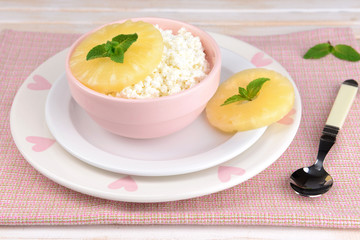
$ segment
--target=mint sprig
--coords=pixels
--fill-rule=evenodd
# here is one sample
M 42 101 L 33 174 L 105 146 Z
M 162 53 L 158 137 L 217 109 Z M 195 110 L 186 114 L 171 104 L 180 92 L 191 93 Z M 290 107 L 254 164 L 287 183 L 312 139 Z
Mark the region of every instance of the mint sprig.
M 254 100 L 254 99 L 257 95 L 265 82 L 271 80 L 268 78 L 259 78 L 252 81 L 247 85 L 246 89 L 241 87 L 238 88 L 238 90 L 239 94 L 235 95 L 232 96 L 225 100 L 223 104 L 221 106 L 244 100 L 250 101 Z
M 336 57 L 343 60 L 355 62 L 360 60 L 360 55 L 355 49 L 348 45 L 340 44 L 334 46 L 329 42 L 325 43 L 318 44 L 313 47 L 309 49 L 303 57 L 305 59 L 318 59 L 324 57 L 329 54 L 331 53 L 332 54 Z
M 90 60 L 98 58 L 109 57 L 113 61 L 119 63 L 123 63 L 124 59 L 124 54 L 133 43 L 138 39 L 138 35 L 135 33 L 133 34 L 122 34 L 115 36 L 112 40 L 100 45 L 98 45 L 92 48 L 88 53 L 86 57 L 86 60 Z

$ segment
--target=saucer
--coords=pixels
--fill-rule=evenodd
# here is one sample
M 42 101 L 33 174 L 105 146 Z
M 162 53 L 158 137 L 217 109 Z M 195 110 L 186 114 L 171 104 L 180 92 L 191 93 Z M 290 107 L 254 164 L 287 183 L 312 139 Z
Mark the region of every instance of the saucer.
M 265 131 L 266 127 L 249 131 L 239 132 L 235 134 L 228 134 L 218 131 L 208 123 L 204 112 L 191 124 L 182 130 L 168 136 L 152 139 L 133 139 L 116 135 L 103 129 L 93 121 L 71 96 L 65 74 L 63 74 L 53 85 L 47 97 L 45 111 L 46 121 L 50 131 L 57 141 L 64 149 L 77 158 L 93 166 L 109 171 L 126 174 L 142 176 L 168 176 L 189 173 L 206 169 L 222 163 L 238 155 L 247 149 L 258 140 Z M 222 69 L 221 81 L 225 80 L 232 75 L 239 71 L 254 67 L 249 61 L 237 54 L 225 48 L 221 48 L 222 62 Z

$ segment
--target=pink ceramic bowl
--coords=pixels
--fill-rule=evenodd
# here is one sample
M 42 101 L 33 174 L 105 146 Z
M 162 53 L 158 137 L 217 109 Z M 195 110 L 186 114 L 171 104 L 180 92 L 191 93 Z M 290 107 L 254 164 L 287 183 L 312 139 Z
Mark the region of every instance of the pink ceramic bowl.
M 93 32 L 105 26 L 102 26 L 80 37 L 71 47 L 68 55 L 66 59 L 66 73 L 71 93 L 76 102 L 87 112 L 92 119 L 105 129 L 115 134 L 127 137 L 143 139 L 148 138 L 154 138 L 168 135 L 182 129 L 190 124 L 198 117 L 205 107 L 207 102 L 214 94 L 219 84 L 221 65 L 221 57 L 220 50 L 216 42 L 210 35 L 196 27 L 182 22 L 168 19 L 156 18 L 136 18 L 131 21 L 144 21 L 153 24 L 157 24 L 163 29 L 171 29 L 175 32 L 183 26 L 194 35 L 200 38 L 205 50 L 206 55 L 211 67 L 211 71 L 206 78 L 196 85 L 189 89 L 173 95 L 158 98 L 148 99 L 125 99 L 104 95 L 86 87 L 75 78 L 71 72 L 69 66 L 69 59 L 75 47 L 86 37 Z M 109 24 L 125 22 L 127 19 L 109 23 Z

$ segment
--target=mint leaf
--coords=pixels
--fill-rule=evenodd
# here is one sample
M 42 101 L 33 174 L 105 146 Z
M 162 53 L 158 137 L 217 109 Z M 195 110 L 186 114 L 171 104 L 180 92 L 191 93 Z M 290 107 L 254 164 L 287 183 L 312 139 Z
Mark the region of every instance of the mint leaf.
M 248 84 L 246 89 L 248 94 L 248 97 L 251 99 L 253 99 L 258 93 L 262 87 L 265 82 L 271 80 L 268 78 L 259 78 L 252 81 Z
M 127 50 L 132 44 L 134 42 L 138 39 L 138 36 L 135 32 L 134 34 L 124 35 L 122 34 L 117 36 L 112 39 L 112 41 L 115 41 L 119 43 L 120 44 L 116 47 L 122 49 L 122 50 L 124 54 Z
M 113 61 L 119 63 L 123 63 L 124 59 L 124 55 L 125 53 L 132 44 L 137 40 L 138 36 L 135 32 L 134 34 L 121 34 L 112 38 L 112 41 L 107 41 L 106 43 L 99 45 L 96 46 L 89 51 L 86 57 L 86 60 L 91 60 L 96 58 L 109 57 Z
M 318 44 L 313 47 L 309 49 L 303 57 L 305 59 L 318 59 L 324 57 L 330 53 L 331 53 L 333 47 L 332 46 L 329 42 L 328 43 L 324 43 Z
M 110 57 L 111 60 L 118 63 L 123 63 L 124 58 L 124 54 L 123 53 L 121 54 L 115 54 L 111 56 Z
M 102 57 L 107 57 L 109 56 L 108 51 L 107 52 L 105 45 L 107 44 L 101 44 L 103 45 L 99 45 L 91 49 L 87 55 L 86 60 L 89 60 Z
M 360 60 L 360 55 L 355 49 L 350 46 L 341 44 L 335 46 L 333 51 L 332 54 L 336 57 L 340 59 L 350 61 L 355 62 Z
M 247 99 L 248 98 L 246 89 L 245 89 L 241 87 L 238 88 L 239 95 L 243 97 L 245 99 Z
M 232 103 L 243 100 L 247 100 L 247 99 L 239 95 L 234 95 L 230 97 L 226 100 L 225 101 L 221 106 L 222 106 Z
M 232 96 L 225 100 L 224 103 L 220 106 L 223 106 L 232 103 L 244 100 L 252 101 L 256 96 L 262 87 L 265 82 L 271 80 L 268 78 L 259 78 L 252 81 L 247 85 L 246 89 L 241 87 L 238 88 L 238 90 L 239 94 L 235 95 Z

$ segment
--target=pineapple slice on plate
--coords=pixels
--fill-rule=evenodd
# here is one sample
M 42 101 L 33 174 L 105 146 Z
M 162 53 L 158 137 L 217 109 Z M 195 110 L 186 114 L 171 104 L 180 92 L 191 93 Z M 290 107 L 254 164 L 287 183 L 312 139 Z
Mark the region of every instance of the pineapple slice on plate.
M 73 52 L 70 59 L 70 69 L 75 77 L 86 86 L 98 92 L 106 94 L 110 94 L 121 91 L 125 87 L 135 84 L 146 78 L 159 64 L 162 57 L 164 44 L 160 31 L 151 24 L 142 21 L 134 22 L 129 20 L 123 23 L 117 23 L 106 26 L 90 34 L 81 42 L 78 45 Z M 124 63 L 116 63 L 109 58 L 98 58 L 87 61 L 86 57 L 89 51 L 96 46 L 105 43 L 120 34 L 132 34 L 137 32 L 138 38 L 129 48 L 124 55 Z
M 235 74 L 220 85 L 217 91 L 213 97 L 208 103 L 206 107 L 206 115 L 211 125 L 225 132 L 245 131 L 262 127 L 267 126 L 283 118 L 292 108 L 294 103 L 295 97 L 294 89 L 290 81 L 279 73 L 267 69 L 258 68 L 254 69 L 248 69 Z M 229 97 L 238 94 L 238 87 L 246 88 L 249 82 L 259 78 L 268 78 L 271 80 L 264 83 L 257 96 L 251 101 L 241 101 L 221 106 Z

